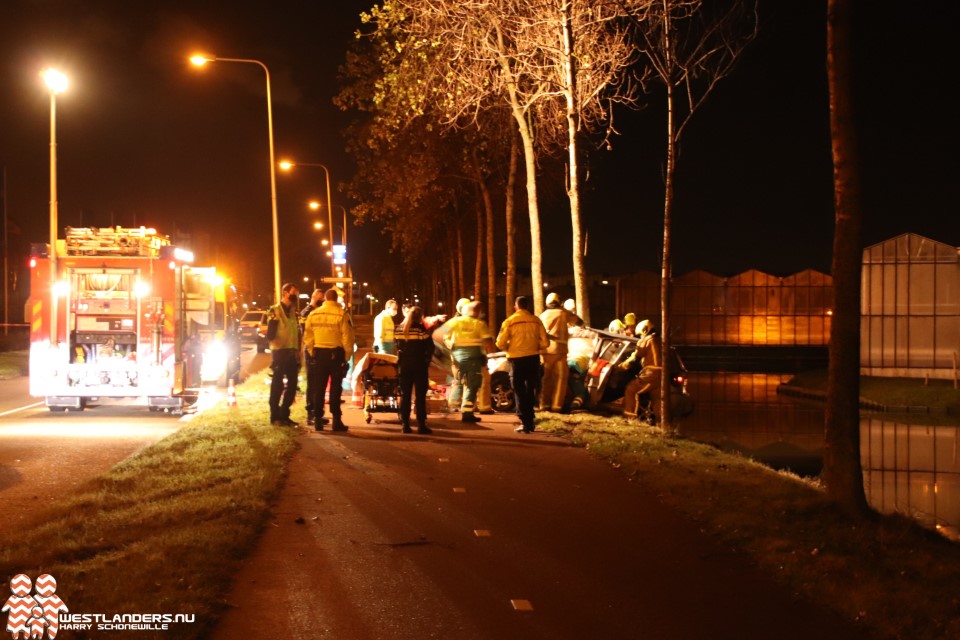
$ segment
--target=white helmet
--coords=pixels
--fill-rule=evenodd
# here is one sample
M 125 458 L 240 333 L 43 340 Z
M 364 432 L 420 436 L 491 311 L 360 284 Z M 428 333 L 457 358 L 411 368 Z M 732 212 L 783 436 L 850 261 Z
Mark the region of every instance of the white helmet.
M 576 313 L 576 304 L 575 300 L 571 298 L 564 301 L 563 306 L 566 310 L 572 313 Z
M 554 304 L 559 305 L 560 301 L 558 294 L 552 291 L 546 298 L 545 302 L 547 306 L 554 305 Z

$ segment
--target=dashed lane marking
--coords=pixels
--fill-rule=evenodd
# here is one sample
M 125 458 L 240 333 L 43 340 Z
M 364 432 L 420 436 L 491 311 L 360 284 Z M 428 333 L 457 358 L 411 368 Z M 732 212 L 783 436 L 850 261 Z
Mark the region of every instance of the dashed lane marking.
M 514 610 L 519 611 L 533 611 L 534 609 L 532 604 L 529 600 L 521 599 L 513 599 L 510 601 Z
M 454 487 L 453 490 L 454 493 L 466 493 L 466 488 L 462 487 Z
M 475 528 L 474 533 L 476 537 L 491 537 L 492 535 L 491 531 L 490 530 L 482 529 L 476 529 Z

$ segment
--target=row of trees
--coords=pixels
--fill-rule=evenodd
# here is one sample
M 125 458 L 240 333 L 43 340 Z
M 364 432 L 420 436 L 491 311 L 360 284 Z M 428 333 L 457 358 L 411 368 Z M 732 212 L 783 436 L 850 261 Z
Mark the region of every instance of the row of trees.
M 669 299 L 670 237 L 677 146 L 687 123 L 722 77 L 726 76 L 758 27 L 754 5 L 747 0 L 730 0 L 722 5 L 694 0 L 469 0 L 453 3 L 443 0 L 387 0 L 362 16 L 368 26 L 344 68 L 340 107 L 364 113 L 348 134 L 360 170 L 351 187 L 361 204 L 355 211 L 359 219 L 379 220 L 393 239 L 394 249 L 412 265 L 427 265 L 433 282 L 442 281 L 433 270 L 447 264 L 450 279 L 464 295 L 463 233 L 467 211 L 476 213 L 476 259 L 472 294 L 481 297 L 482 269 L 486 265 L 489 319 L 495 323 L 496 235 L 495 194 L 502 194 L 507 301 L 513 300 L 517 264 L 514 186 L 518 180 L 520 154 L 526 186 L 531 285 L 535 311 L 544 309 L 538 176 L 549 159 L 561 159 L 572 236 L 571 259 L 578 310 L 589 325 L 590 311 L 582 201 L 583 144 L 608 142 L 615 133 L 614 118 L 617 107 L 638 108 L 649 95 L 645 90 L 657 84 L 666 103 L 664 216 L 662 261 L 663 300 Z M 669 310 L 665 304 L 660 333 L 669 349 Z M 659 414 L 670 425 L 669 405 L 665 402 Z M 438 251 L 446 254 L 446 260 L 436 260 Z
M 349 189 L 359 205 L 353 211 L 360 221 L 377 220 L 392 239 L 394 253 L 429 279 L 433 295 L 482 297 L 484 265 L 490 322 L 497 324 L 495 250 L 502 246 L 506 256 L 506 301 L 514 299 L 517 264 L 515 190 L 522 176 L 525 180 L 531 282 L 535 311 L 544 307 L 538 179 L 550 163 L 561 163 L 572 237 L 571 258 L 578 308 L 589 325 L 589 296 L 584 259 L 586 251 L 581 193 L 584 145 L 604 145 L 616 132 L 614 116 L 621 107 L 638 108 L 654 96 L 665 101 L 661 335 L 665 352 L 669 347 L 669 310 L 674 179 L 679 144 L 687 124 L 758 31 L 755 0 L 727 0 L 721 3 L 689 0 L 385 0 L 363 15 L 365 26 L 343 69 L 338 106 L 362 114 L 348 132 L 349 147 L 359 167 Z M 467 286 L 464 260 L 465 230 L 474 226 L 476 247 L 472 288 Z M 669 394 L 664 394 L 660 413 L 665 429 L 671 429 Z M 848 435 L 834 442 L 850 446 Z

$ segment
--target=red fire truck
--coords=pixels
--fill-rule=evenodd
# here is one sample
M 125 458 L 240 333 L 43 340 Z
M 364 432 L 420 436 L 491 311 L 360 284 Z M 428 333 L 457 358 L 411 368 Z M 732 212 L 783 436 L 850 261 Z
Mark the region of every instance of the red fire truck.
M 169 239 L 150 228 L 67 228 L 65 239 L 56 241 L 56 273 L 52 275 L 49 246 L 35 244 L 31 264 L 31 294 L 26 307 L 31 326 L 30 395 L 43 397 L 51 411 L 82 410 L 92 398 L 144 397 L 149 409 L 179 412 L 194 401 L 203 381 L 235 378 L 239 371 L 239 341 L 236 334 L 236 291 L 214 268 L 192 267 L 192 253 L 172 245 Z

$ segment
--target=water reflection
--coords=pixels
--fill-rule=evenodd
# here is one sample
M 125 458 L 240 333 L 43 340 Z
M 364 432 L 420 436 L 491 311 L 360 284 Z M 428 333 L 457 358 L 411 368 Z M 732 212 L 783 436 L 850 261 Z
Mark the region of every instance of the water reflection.
M 885 512 L 897 511 L 911 515 L 930 527 L 935 527 L 954 539 L 960 538 L 960 461 L 958 457 L 958 441 L 960 437 L 960 427 L 907 425 L 874 417 L 861 419 L 861 456 L 868 499 L 877 510 Z
M 696 411 L 680 424 L 681 433 L 698 440 L 743 453 L 777 468 L 786 468 L 804 475 L 817 475 L 822 467 L 824 413 L 822 405 L 777 395 L 776 386 L 790 378 L 790 374 L 768 374 L 692 372 L 689 379 L 690 391 L 696 402 Z M 861 452 L 867 498 L 874 508 L 883 512 L 900 511 L 956 539 L 960 522 L 960 427 L 905 425 L 872 414 L 861 419 Z
M 680 424 L 681 433 L 697 440 L 714 444 L 725 450 L 737 451 L 779 468 L 787 468 L 803 475 L 818 475 L 822 466 L 824 412 L 822 406 L 777 395 L 777 386 L 792 376 L 787 374 L 769 374 L 690 372 L 688 388 L 696 404 L 695 412 Z

